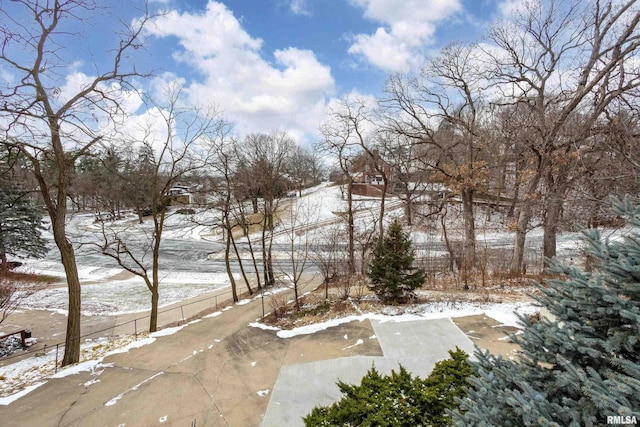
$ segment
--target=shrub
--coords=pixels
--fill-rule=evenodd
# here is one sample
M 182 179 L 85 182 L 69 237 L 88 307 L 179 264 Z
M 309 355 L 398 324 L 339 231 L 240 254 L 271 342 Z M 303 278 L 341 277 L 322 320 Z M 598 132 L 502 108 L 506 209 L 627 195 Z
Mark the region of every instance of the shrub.
M 360 385 L 350 385 L 340 381 L 338 385 L 344 396 L 341 400 L 328 407 L 316 407 L 303 419 L 307 427 L 320 426 L 379 426 L 383 427 L 432 425 L 437 426 L 449 425 L 451 420 L 446 411 L 457 408 L 457 399 L 465 397 L 465 387 L 468 378 L 473 372 L 468 361 L 468 355 L 458 348 L 454 351 L 449 351 L 450 358 L 437 363 L 434 369 L 426 380 L 413 376 L 401 365 L 398 372 L 392 371 L 391 375 L 383 376 L 373 366 L 362 379 Z

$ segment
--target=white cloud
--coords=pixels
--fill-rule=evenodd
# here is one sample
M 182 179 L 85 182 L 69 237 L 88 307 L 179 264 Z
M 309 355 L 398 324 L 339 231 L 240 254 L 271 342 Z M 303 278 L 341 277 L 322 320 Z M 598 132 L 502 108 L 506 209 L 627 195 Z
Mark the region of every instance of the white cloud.
M 515 15 L 523 9 L 526 5 L 530 3 L 528 0 L 502 0 L 498 5 L 498 10 L 501 16 L 506 17 L 510 17 Z
M 274 51 L 269 62 L 261 51 L 263 41 L 248 34 L 237 19 L 224 5 L 210 0 L 205 12 L 197 13 L 171 11 L 158 19 L 150 32 L 157 37 L 175 36 L 183 49 L 174 53 L 174 59 L 191 65 L 204 76 L 201 80 L 190 84 L 186 89 L 199 105 L 209 102 L 220 106 L 226 117 L 236 122 L 236 128 L 240 133 L 255 132 L 267 132 L 274 129 L 281 129 L 300 135 L 315 131 L 322 118 L 326 99 L 334 93 L 335 84 L 330 67 L 319 62 L 312 51 L 291 47 Z
M 362 56 L 369 62 L 379 68 L 389 72 L 408 71 L 420 65 L 421 61 L 420 49 L 431 42 L 435 33 L 437 23 L 448 18 L 462 9 L 461 5 L 459 0 L 352 0 L 352 4 L 364 10 L 364 16 L 369 19 L 383 23 L 384 27 L 379 27 L 374 34 L 359 34 L 354 37 L 354 42 L 349 49 L 349 53 Z
M 293 14 L 297 15 L 301 15 L 310 16 L 311 14 L 311 10 L 307 0 L 290 0 L 290 9 Z

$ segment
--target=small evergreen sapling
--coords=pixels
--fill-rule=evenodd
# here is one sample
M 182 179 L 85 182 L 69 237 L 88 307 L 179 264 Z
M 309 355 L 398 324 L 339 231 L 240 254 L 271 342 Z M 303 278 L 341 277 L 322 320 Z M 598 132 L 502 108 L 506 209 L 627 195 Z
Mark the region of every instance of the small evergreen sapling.
M 515 340 L 523 348 L 518 361 L 505 360 L 484 352 L 477 352 L 478 363 L 473 366 L 479 376 L 471 380 L 472 386 L 466 399 L 462 400 L 459 412 L 454 415 L 457 425 L 472 426 L 504 425 L 515 426 L 535 425 L 556 426 L 593 426 L 606 424 L 609 419 L 620 419 L 631 422 L 640 420 L 640 236 L 637 231 L 611 242 L 603 241 L 596 230 L 584 232 L 588 255 L 595 261 L 593 272 L 585 272 L 553 262 L 552 272 L 565 276 L 565 280 L 550 280 L 547 287 L 540 286 L 541 295 L 536 299 L 550 314 L 534 324 L 527 318 L 521 319 L 525 326 L 524 333 Z M 628 219 L 635 228 L 640 227 L 640 209 L 628 203 L 617 203 L 613 212 Z
M 372 283 L 371 288 L 382 301 L 389 302 L 404 302 L 414 296 L 413 290 L 421 286 L 424 282 L 424 272 L 413 267 L 414 257 L 414 251 L 412 243 L 407 234 L 403 232 L 400 222 L 396 219 L 389 227 L 386 236 L 378 241 L 373 253 L 373 258 L 369 266 L 368 275 Z

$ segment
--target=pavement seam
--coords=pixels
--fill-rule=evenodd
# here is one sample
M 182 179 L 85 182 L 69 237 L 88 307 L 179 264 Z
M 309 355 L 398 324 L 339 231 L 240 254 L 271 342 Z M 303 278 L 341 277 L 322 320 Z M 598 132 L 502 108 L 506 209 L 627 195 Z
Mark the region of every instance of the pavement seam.
M 193 373 L 192 374 L 196 380 L 208 397 L 211 402 L 212 405 L 228 427 L 230 425 L 221 411 L 217 404 L 215 399 L 213 399 L 213 395 L 209 393 L 207 389 L 203 383 L 201 381 L 197 374 Z
M 68 423 L 63 423 L 63 421 L 66 416 L 76 404 L 80 399 L 83 396 L 88 392 L 88 388 L 86 387 L 85 387 L 81 394 L 75 399 L 61 415 L 58 422 L 58 426 L 61 426 L 68 425 Z

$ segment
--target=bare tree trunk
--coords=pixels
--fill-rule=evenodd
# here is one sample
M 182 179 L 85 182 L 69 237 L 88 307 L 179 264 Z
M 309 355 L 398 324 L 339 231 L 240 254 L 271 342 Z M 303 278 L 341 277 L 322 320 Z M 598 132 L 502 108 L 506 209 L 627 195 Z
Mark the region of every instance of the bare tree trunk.
M 440 221 L 443 233 L 443 237 L 447 250 L 449 254 L 449 269 L 452 273 L 454 270 L 454 261 L 455 255 L 452 247 L 448 238 L 447 230 L 446 225 L 446 220 L 445 222 L 447 212 L 445 208 L 441 213 L 440 217 Z
M 257 283 L 257 289 L 260 290 L 262 289 L 262 285 L 261 281 L 260 274 L 257 262 L 253 248 L 253 245 L 248 233 L 247 233 L 246 237 L 248 244 L 249 249 L 256 277 Z
M 543 229 L 543 255 L 546 260 L 550 260 L 556 256 L 557 231 L 559 222 L 561 218 L 563 203 L 564 192 L 555 192 L 547 198 L 545 205 Z M 544 270 L 547 270 L 548 264 L 545 260 Z
M 515 238 L 510 270 L 511 274 L 519 275 L 523 273 L 523 267 L 524 251 L 527 229 L 531 214 L 530 201 L 524 200 L 521 205 L 518 215 L 518 219 L 516 227 Z
M 81 289 L 73 246 L 66 238 L 64 225 L 60 225 L 59 219 L 54 226 L 54 239 L 60 251 L 61 259 L 66 275 L 68 289 L 69 301 L 67 321 L 67 328 L 65 342 L 65 351 L 61 366 L 66 366 L 74 363 L 78 363 L 80 359 L 80 346 L 81 326 L 80 322 L 81 300 Z
M 405 207 L 404 205 L 405 211 L 405 216 L 407 223 L 408 226 L 411 227 L 413 223 L 412 221 L 413 213 L 413 209 L 411 197 L 411 191 L 407 183 L 405 183 Z
M 261 246 L 262 244 L 263 266 L 263 271 L 264 287 L 274 286 L 274 277 L 272 268 L 271 245 L 267 245 L 267 230 L 265 224 L 263 224 L 262 233 Z
M 231 237 L 231 241 L 238 263 L 242 277 L 246 284 L 249 295 L 253 295 L 253 291 L 250 285 L 250 283 L 245 271 L 239 251 L 229 223 L 229 230 L 228 232 Z
M 60 252 L 61 258 L 67 281 L 68 295 L 68 304 L 67 327 L 65 341 L 65 351 L 62 362 L 63 367 L 80 361 L 81 312 L 81 287 L 73 245 L 67 238 L 66 231 L 66 195 L 68 186 L 70 182 L 69 171 L 65 162 L 59 161 L 60 168 L 57 179 L 57 191 L 55 195 L 51 194 L 49 186 L 42 173 L 39 161 L 33 157 L 31 161 L 35 171 L 35 176 L 40 186 L 40 191 L 52 222 L 52 229 L 55 242 Z M 53 137 L 54 147 L 60 149 L 61 143 L 58 138 Z
M 262 290 L 262 283 L 259 270 L 258 265 L 250 236 L 248 222 L 245 213 L 243 203 L 240 201 L 238 201 L 238 210 L 240 214 L 240 222 L 242 226 L 244 235 L 247 241 L 248 246 L 257 282 L 257 290 Z
M 158 323 L 159 285 L 159 257 L 162 232 L 165 216 L 165 212 L 164 210 L 159 213 L 155 210 L 158 203 L 157 199 L 154 196 L 152 210 L 154 225 L 153 247 L 152 260 L 152 273 L 150 290 L 152 295 L 151 304 L 151 311 L 149 332 L 156 332 Z
M 158 313 L 159 297 L 159 293 L 158 286 L 154 284 L 151 294 L 151 308 L 150 317 L 149 332 L 156 332 L 158 327 Z
M 8 271 L 8 265 L 6 253 L 3 249 L 0 254 L 0 271 L 3 273 L 7 273 Z
M 532 197 L 536 192 L 541 176 L 541 165 L 539 165 L 537 170 L 529 183 L 525 196 L 521 201 L 516 229 L 514 246 L 510 269 L 511 274 L 523 274 L 523 263 L 525 242 L 527 230 L 532 214 L 533 202 Z
M 475 227 L 473 203 L 473 195 L 474 191 L 471 189 L 465 189 L 461 192 L 461 196 L 463 207 L 464 229 L 465 236 L 464 247 L 464 265 L 465 269 L 473 267 L 476 263 L 476 250 Z
M 275 279 L 272 255 L 273 235 L 273 231 L 270 231 L 269 236 L 269 240 L 267 250 L 267 267 L 268 265 L 267 275 L 270 285 L 275 285 Z
M 347 221 L 348 243 L 348 269 L 350 274 L 355 274 L 355 249 L 354 236 L 355 232 L 354 221 L 353 208 L 352 187 L 353 181 L 350 179 L 347 184 Z
M 225 250 L 225 265 L 226 269 L 231 285 L 233 301 L 238 302 L 237 287 L 233 274 L 230 263 L 230 254 L 231 242 L 230 231 L 226 229 Z
M 381 239 L 384 235 L 384 220 L 383 222 L 385 211 L 385 206 L 386 194 L 388 186 L 388 183 L 386 175 L 387 174 L 383 174 L 383 185 L 381 197 L 380 212 L 379 235 Z

